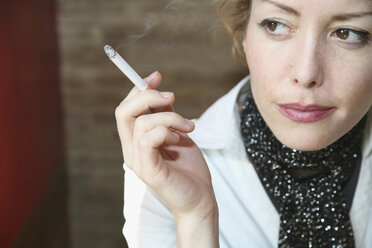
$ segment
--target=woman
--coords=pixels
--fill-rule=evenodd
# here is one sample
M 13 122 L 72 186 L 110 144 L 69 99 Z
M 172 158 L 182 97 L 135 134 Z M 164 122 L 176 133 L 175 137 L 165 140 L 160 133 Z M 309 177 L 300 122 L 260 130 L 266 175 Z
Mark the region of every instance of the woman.
M 153 90 L 142 92 L 134 88 L 115 111 L 126 167 L 124 213 L 127 221 L 123 231 L 130 247 L 195 247 L 372 247 L 372 128 L 370 111 L 372 103 L 372 2 L 364 0 L 300 0 L 238 0 L 233 15 L 232 31 L 244 31 L 243 48 L 251 74 L 207 110 L 195 124 L 174 112 L 171 106 L 175 99 L 173 93 L 156 91 L 162 79 L 157 71 L 146 79 Z M 225 1 L 225 8 L 235 1 Z M 143 116 L 150 108 L 153 113 Z

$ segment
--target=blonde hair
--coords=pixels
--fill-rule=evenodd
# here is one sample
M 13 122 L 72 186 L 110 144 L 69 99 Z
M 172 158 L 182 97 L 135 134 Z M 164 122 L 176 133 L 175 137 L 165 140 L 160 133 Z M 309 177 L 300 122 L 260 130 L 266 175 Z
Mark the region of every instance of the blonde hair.
M 242 36 L 247 25 L 249 18 L 250 11 L 251 5 L 251 0 L 225 0 L 220 7 L 220 15 L 223 22 L 228 31 L 231 32 L 233 45 L 232 48 L 233 57 L 236 58 L 236 54 L 243 55 L 243 54 L 240 42 L 243 39 Z

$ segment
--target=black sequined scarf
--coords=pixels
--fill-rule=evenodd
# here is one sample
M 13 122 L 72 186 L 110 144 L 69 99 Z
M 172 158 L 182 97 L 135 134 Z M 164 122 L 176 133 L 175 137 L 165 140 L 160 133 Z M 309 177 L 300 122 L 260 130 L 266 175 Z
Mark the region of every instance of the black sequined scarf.
M 352 227 L 344 197 L 343 187 L 350 177 L 357 161 L 361 155 L 362 134 L 366 117 L 361 121 L 350 131 L 335 142 L 327 147 L 318 151 L 301 151 L 289 148 L 278 141 L 266 124 L 259 112 L 254 101 L 250 92 L 241 110 L 241 131 L 247 153 L 255 168 L 262 183 L 271 197 L 279 206 L 280 224 L 279 242 L 278 247 L 282 248 L 287 247 L 355 247 Z

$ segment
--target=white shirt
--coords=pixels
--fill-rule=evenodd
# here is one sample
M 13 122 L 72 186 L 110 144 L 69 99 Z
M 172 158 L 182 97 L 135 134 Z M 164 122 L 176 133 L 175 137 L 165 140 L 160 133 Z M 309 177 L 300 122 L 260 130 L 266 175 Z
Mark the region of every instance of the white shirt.
M 240 119 L 236 102 L 238 94 L 242 86 L 249 81 L 249 77 L 244 79 L 227 94 L 214 103 L 196 122 L 196 128 L 190 135 L 202 151 L 211 173 L 213 186 L 219 210 L 219 235 L 220 247 L 277 247 L 278 241 L 280 220 L 279 215 L 268 196 L 255 171 L 253 166 L 248 159 L 240 134 Z M 172 214 L 165 204 L 128 168 L 124 164 L 125 174 L 124 215 L 127 220 L 122 231 L 130 248 L 135 247 L 167 248 L 176 247 L 177 241 L 177 228 Z M 365 131 L 361 169 L 350 213 L 356 246 L 365 248 L 372 247 L 372 118 L 372 114 L 370 111 Z

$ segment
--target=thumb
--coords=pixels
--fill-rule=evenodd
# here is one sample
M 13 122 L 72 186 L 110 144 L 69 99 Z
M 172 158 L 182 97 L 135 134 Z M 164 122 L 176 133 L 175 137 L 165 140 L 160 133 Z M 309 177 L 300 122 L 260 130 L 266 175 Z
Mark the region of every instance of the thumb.
M 149 76 L 144 79 L 148 85 L 151 89 L 158 89 L 158 88 L 160 85 L 162 80 L 162 76 L 160 72 L 156 71 Z

